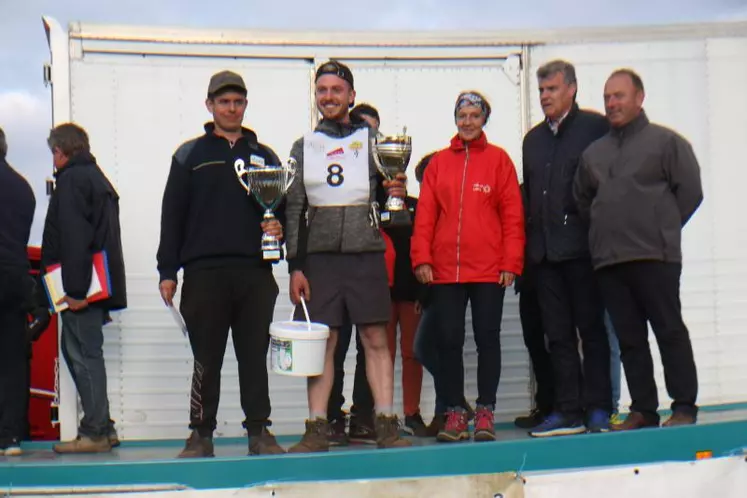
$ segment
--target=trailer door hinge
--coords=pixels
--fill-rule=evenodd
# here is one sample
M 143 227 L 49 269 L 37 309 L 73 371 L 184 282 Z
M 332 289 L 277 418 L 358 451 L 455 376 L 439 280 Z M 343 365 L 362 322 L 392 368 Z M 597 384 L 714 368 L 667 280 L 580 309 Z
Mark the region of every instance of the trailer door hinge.
M 45 87 L 49 86 L 52 82 L 52 71 L 51 64 L 47 63 L 45 63 L 43 67 L 43 79 Z
M 504 73 L 512 84 L 517 86 L 521 83 L 521 78 L 522 62 L 520 54 L 512 54 L 507 56 L 503 64 L 502 68 Z

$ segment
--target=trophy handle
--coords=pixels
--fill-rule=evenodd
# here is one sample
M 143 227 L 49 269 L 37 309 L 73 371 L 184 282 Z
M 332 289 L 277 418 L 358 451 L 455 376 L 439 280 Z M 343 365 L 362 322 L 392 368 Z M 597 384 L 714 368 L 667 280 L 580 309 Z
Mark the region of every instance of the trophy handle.
M 381 162 L 378 156 L 376 146 L 378 143 L 378 139 L 379 133 L 374 137 L 370 138 L 370 152 L 373 159 L 376 167 L 380 174 L 387 180 L 391 180 L 384 166 Z
M 240 177 L 247 173 L 247 171 L 245 167 L 245 163 L 243 159 L 237 159 L 234 164 L 234 168 L 237 175 L 238 176 Z
M 238 158 L 234 163 L 234 167 L 237 178 L 239 182 L 242 186 L 247 192 L 247 194 L 251 194 L 250 178 L 248 174 L 248 171 L 245 166 L 245 160 Z M 246 175 L 246 181 L 244 181 L 244 175 Z
M 293 183 L 296 178 L 297 174 L 297 160 L 292 157 L 287 160 L 285 171 L 285 192 L 287 192 Z

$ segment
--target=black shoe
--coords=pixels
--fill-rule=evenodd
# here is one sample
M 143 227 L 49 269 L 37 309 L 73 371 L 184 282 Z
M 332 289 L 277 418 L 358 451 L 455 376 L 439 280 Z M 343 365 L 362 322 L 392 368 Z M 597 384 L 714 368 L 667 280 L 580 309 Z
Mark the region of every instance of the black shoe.
M 517 417 L 514 421 L 515 426 L 522 429 L 531 429 L 541 424 L 544 420 L 549 414 L 535 408 L 528 415 L 524 416 Z
M 343 416 L 329 422 L 329 433 L 328 440 L 330 446 L 347 446 L 349 443 L 348 436 L 346 432 L 346 418 Z
M 13 438 L 10 439 L 4 439 L 0 440 L 0 456 L 21 456 L 23 453 L 19 439 Z
M 377 444 L 377 437 L 373 417 L 372 415 L 367 417 L 356 414 L 357 415 L 351 415 L 349 429 L 349 440 L 351 443 L 366 444 Z
M 415 415 L 409 416 L 405 416 L 405 421 L 403 429 L 408 434 L 418 437 L 427 437 L 428 433 L 427 428 L 419 412 Z
M 426 432 L 426 437 L 437 437 L 438 433 L 444 428 L 446 419 L 446 415 L 443 413 L 439 414 L 435 414 L 431 422 L 427 427 Z

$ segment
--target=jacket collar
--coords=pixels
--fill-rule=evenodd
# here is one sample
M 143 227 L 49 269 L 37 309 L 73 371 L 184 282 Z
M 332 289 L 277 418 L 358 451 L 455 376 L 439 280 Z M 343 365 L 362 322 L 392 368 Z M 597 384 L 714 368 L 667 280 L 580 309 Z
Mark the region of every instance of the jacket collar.
M 629 123 L 619 128 L 613 128 L 609 131 L 611 135 L 621 141 L 626 139 L 634 135 L 648 125 L 649 121 L 644 110 L 641 110 L 640 114 Z
M 579 110 L 578 104 L 574 102 L 571 107 L 568 111 L 565 116 L 562 117 L 559 125 L 558 126 L 556 136 L 562 135 L 567 128 L 571 125 L 575 118 L 578 114 Z M 552 132 L 552 127 L 549 119 L 546 118 L 545 120 L 548 130 Z
M 332 137 L 345 137 L 352 134 L 359 129 L 368 127 L 365 122 L 355 122 L 351 121 L 347 123 L 343 123 L 338 121 L 326 119 L 323 118 L 318 124 L 315 129 L 315 131 L 320 132 Z
M 459 151 L 466 150 L 468 144 L 470 149 L 479 149 L 477 150 L 485 149 L 488 143 L 487 137 L 484 131 L 483 131 L 478 138 L 472 141 L 467 144 L 457 134 L 451 139 L 450 148 L 455 151 Z
M 55 178 L 59 178 L 61 174 L 63 174 L 67 171 L 73 168 L 78 167 L 87 167 L 96 166 L 97 162 L 95 157 L 88 152 L 82 152 L 69 158 L 68 162 L 62 167 L 56 170 L 53 175 Z
M 250 145 L 258 145 L 258 139 L 256 134 L 253 130 L 243 127 L 241 129 L 242 134 L 242 138 L 246 140 Z M 215 126 L 214 122 L 207 122 L 204 126 L 205 133 L 210 137 L 216 138 L 219 136 L 215 134 Z

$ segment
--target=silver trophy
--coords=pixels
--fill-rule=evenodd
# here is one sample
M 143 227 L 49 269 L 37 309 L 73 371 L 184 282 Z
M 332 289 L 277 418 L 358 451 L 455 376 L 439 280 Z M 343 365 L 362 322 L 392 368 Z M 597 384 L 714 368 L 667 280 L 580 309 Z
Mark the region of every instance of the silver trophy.
M 397 174 L 405 172 L 410 161 L 412 150 L 411 137 L 406 135 L 408 128 L 404 127 L 402 134 L 394 136 L 385 136 L 377 132 L 376 137 L 371 139 L 371 149 L 373 158 L 379 172 L 388 180 L 394 180 Z M 406 226 L 411 225 L 412 221 L 403 199 L 389 196 L 386 201 L 383 209 L 380 214 L 382 224 L 386 226 Z
M 265 210 L 263 221 L 275 220 L 274 209 L 278 206 L 292 184 L 296 176 L 296 159 L 290 158 L 285 165 L 278 165 L 256 166 L 252 165 L 246 168 L 244 159 L 237 159 L 233 165 L 240 184 L 248 191 Z M 280 241 L 275 237 L 264 232 L 261 241 L 261 247 L 263 260 L 277 261 L 281 258 Z

